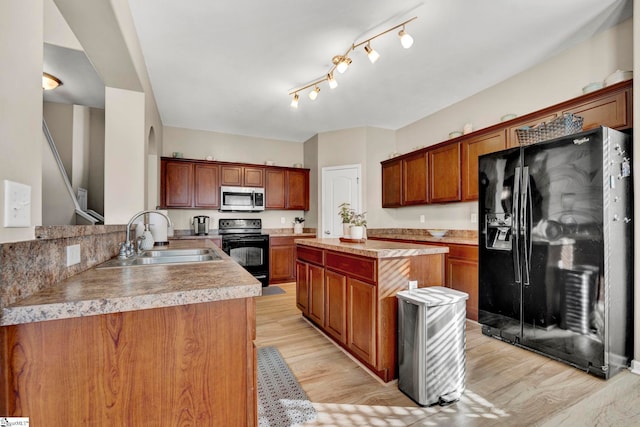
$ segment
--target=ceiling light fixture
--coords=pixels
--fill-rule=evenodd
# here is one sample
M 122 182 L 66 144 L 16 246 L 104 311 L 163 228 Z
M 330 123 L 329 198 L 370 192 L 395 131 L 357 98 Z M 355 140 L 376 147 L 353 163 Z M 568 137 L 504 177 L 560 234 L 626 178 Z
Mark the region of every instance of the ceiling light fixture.
M 335 55 L 332 59 L 333 66 L 325 76 L 310 83 L 290 91 L 288 95 L 293 95 L 293 100 L 290 102 L 292 107 L 297 108 L 299 98 L 298 93 L 307 89 L 314 88 L 309 94 L 310 100 L 315 100 L 320 90 L 318 84 L 326 81 L 333 90 L 338 84 L 334 77 L 334 71 L 344 73 L 352 62 L 349 54 L 357 48 L 364 45 L 364 49 L 371 63 L 375 63 L 381 55 L 371 47 L 371 41 L 383 35 L 400 28 L 402 30 L 397 34 L 400 36 L 402 45 L 406 50 L 413 45 L 413 39 L 406 31 L 404 26 L 418 18 L 414 17 L 360 42 L 351 45 L 343 55 Z
M 309 93 L 309 97 L 311 100 L 315 100 L 317 97 L 320 91 L 320 88 L 317 86 L 315 86 L 314 90 Z
M 376 51 L 370 46 L 370 42 L 369 42 L 365 45 L 364 49 L 369 59 L 372 64 L 376 62 L 380 57 L 380 54 Z
M 62 85 L 62 81 L 60 80 L 56 77 L 52 75 L 45 72 L 43 72 L 42 79 L 42 88 L 45 90 L 52 90 L 56 88 L 61 85 Z
M 327 80 L 330 88 L 333 89 L 335 89 L 338 85 L 338 83 L 336 79 L 334 78 L 333 73 L 329 73 L 327 76 Z
M 413 40 L 412 36 L 407 33 L 406 33 L 404 25 L 403 26 L 402 30 L 397 34 L 399 35 L 402 46 L 406 49 L 410 48 L 413 44 L 414 40 Z

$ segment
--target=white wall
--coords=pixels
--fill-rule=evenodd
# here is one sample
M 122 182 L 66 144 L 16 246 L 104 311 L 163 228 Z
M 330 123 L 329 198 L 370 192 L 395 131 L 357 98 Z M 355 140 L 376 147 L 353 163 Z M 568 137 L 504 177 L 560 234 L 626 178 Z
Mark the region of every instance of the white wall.
M 47 102 L 43 102 L 43 115 L 51 135 L 53 139 L 65 169 L 68 177 L 72 177 L 73 163 L 73 128 L 74 116 L 73 105 L 67 104 Z
M 0 209 L 0 242 L 7 242 L 34 239 L 34 226 L 41 223 L 41 201 L 42 115 L 42 98 L 41 77 L 43 62 L 43 7 L 42 0 L 24 0 L 22 1 L 0 1 L 0 26 L 4 42 L 0 43 L 0 94 L 0 152 L 0 206 L 4 207 L 4 189 L 3 180 L 10 180 L 31 186 L 31 223 L 29 227 L 17 228 L 4 228 L 4 209 Z
M 303 143 L 304 157 L 304 163 L 305 167 L 310 169 L 309 180 L 309 210 L 305 216 L 305 227 L 317 228 L 319 223 L 319 208 L 320 204 L 318 188 L 319 189 L 320 170 L 319 172 L 317 163 L 318 155 L 318 135 L 315 135 Z
M 105 143 L 105 109 L 90 108 L 90 133 L 89 168 L 88 208 L 102 214 L 104 213 L 104 199 Z
M 68 190 L 63 176 L 60 172 L 59 167 L 46 138 L 43 133 L 42 138 L 42 225 L 76 225 L 75 205 Z
M 79 187 L 86 189 L 89 187 L 89 171 L 90 145 L 90 108 L 85 106 L 77 105 L 73 105 L 72 158 L 72 173 L 69 177 L 73 189 L 76 194 Z
M 144 209 L 145 201 L 145 164 L 146 160 L 145 105 L 144 93 L 107 87 L 105 93 L 105 154 L 104 215 L 106 224 L 126 224 L 135 213 Z

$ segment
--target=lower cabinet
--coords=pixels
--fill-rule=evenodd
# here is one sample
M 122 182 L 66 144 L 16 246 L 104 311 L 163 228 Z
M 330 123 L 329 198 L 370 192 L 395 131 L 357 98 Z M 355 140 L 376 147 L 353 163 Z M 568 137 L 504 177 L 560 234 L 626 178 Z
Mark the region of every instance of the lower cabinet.
M 397 376 L 396 367 L 397 291 L 408 289 L 408 280 L 417 280 L 419 287 L 444 285 L 444 253 L 392 258 L 371 258 L 298 244 L 296 267 L 297 272 L 296 291 L 297 306 L 306 317 L 338 344 L 360 361 L 384 381 L 390 381 Z
M 478 320 L 478 247 L 467 245 L 453 245 L 448 245 L 450 252 L 447 254 L 445 262 L 446 266 L 446 282 L 448 287 L 467 293 L 469 297 L 466 302 L 466 310 L 467 318 L 476 321 Z
M 295 239 L 304 238 L 315 238 L 315 236 L 270 236 L 269 263 L 269 283 L 273 284 L 289 282 L 296 280 L 296 252 Z

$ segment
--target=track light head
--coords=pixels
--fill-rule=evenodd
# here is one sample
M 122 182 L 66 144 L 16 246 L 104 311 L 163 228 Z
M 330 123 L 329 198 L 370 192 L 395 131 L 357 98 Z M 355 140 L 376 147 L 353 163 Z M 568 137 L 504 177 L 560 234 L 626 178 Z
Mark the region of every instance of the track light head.
M 349 66 L 351 64 L 352 60 L 346 56 L 338 55 L 337 55 L 333 57 L 332 61 L 336 66 L 336 70 L 341 73 L 341 74 L 345 72 Z
M 414 41 L 411 35 L 408 34 L 405 30 L 404 25 L 403 28 L 398 34 L 400 38 L 401 43 L 404 48 L 407 49 L 411 47 Z
M 371 49 L 370 42 L 368 42 L 364 47 L 365 52 L 366 52 L 369 59 L 372 64 L 376 62 L 379 58 L 380 57 L 379 53 L 372 48 Z
M 320 91 L 320 88 L 317 86 L 315 86 L 314 90 L 309 93 L 309 97 L 311 100 L 315 100 L 317 97 Z
M 295 93 L 292 100 L 290 105 L 294 108 L 298 108 L 299 97 L 298 93 Z
M 336 79 L 334 78 L 333 73 L 329 73 L 327 76 L 327 80 L 330 88 L 333 89 L 335 89 L 338 85 L 338 83 Z

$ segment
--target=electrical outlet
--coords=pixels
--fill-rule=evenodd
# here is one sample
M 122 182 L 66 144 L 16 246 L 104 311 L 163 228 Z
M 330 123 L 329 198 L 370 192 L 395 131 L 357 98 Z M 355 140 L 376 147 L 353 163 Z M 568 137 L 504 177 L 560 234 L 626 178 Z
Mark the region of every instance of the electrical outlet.
M 477 213 L 471 213 L 471 223 L 477 223 Z
M 419 219 L 420 223 L 425 223 L 425 217 L 424 215 L 420 215 Z
M 81 248 L 80 244 L 75 244 L 77 245 L 71 245 L 66 247 L 67 257 L 67 264 L 66 262 L 67 267 L 77 264 L 79 264 L 81 260 Z
M 31 186 L 6 180 L 4 180 L 4 227 L 29 227 L 31 224 Z
M 285 217 L 281 217 L 281 224 L 285 224 L 286 222 L 286 221 Z
M 417 289 L 418 285 L 418 281 L 416 280 L 413 280 L 409 281 L 409 290 L 412 290 Z

